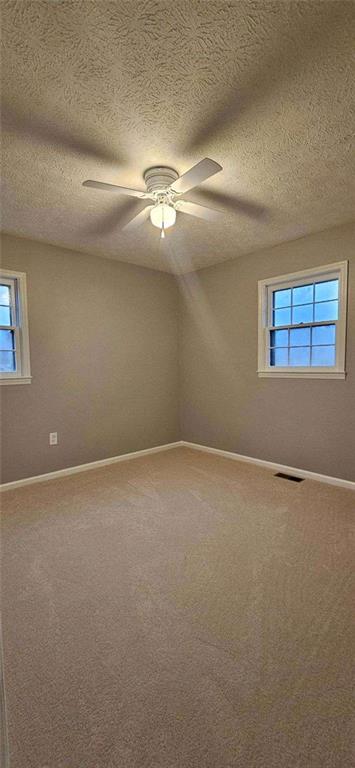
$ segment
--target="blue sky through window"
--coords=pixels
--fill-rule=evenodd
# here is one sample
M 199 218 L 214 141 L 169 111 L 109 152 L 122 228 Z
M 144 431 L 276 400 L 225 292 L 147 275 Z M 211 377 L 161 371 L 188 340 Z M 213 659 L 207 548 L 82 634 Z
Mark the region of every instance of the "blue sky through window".
M 14 372 L 16 369 L 15 354 L 11 351 L 0 351 L 0 371 L 5 372 Z
M 334 366 L 336 355 L 335 351 L 336 331 L 336 325 L 325 325 L 321 326 L 313 326 L 274 330 L 270 334 L 270 365 L 273 366 L 285 367 Z
M 326 281 L 298 286 L 292 288 L 273 291 L 273 305 L 272 322 L 274 327 L 289 325 L 297 325 L 315 322 L 338 320 L 338 301 L 339 279 L 334 280 Z

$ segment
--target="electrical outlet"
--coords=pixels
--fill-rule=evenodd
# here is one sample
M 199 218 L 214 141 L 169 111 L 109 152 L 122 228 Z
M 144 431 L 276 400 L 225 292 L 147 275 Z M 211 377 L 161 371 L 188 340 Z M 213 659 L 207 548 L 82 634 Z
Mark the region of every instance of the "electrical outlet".
M 49 433 L 49 443 L 51 446 L 59 444 L 58 443 L 58 433 L 56 432 L 51 432 L 53 433 Z

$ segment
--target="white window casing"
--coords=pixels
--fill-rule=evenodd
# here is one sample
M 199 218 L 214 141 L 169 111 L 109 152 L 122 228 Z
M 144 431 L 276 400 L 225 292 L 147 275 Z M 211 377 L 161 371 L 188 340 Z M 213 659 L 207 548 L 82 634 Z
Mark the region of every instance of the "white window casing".
M 347 285 L 348 261 L 343 261 L 290 274 L 269 278 L 258 282 L 258 376 L 265 378 L 320 378 L 345 379 L 346 329 L 347 303 Z M 290 365 L 284 366 L 270 364 L 270 343 L 272 331 L 285 329 L 292 330 L 296 328 L 312 328 L 316 326 L 325 326 L 329 324 L 335 326 L 335 364 L 331 366 L 306 366 Z M 273 324 L 273 293 L 278 290 L 290 289 L 308 284 L 325 282 L 338 279 L 338 319 L 304 322 L 297 324 L 291 322 L 283 326 Z
M 2 285 L 6 285 L 10 288 L 11 325 L 0 325 L 1 330 L 8 330 L 13 332 L 15 337 L 15 349 L 16 371 L 0 371 L 0 385 L 10 385 L 31 383 L 29 337 L 27 299 L 26 274 L 21 272 L 15 272 L 11 270 L 0 269 L 0 281 Z

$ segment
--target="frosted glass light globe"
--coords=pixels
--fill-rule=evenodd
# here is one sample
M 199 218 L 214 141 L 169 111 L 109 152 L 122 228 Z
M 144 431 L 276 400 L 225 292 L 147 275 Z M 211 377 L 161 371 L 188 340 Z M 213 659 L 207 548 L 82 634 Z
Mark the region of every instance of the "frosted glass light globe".
M 165 230 L 175 224 L 176 218 L 176 213 L 175 209 L 171 205 L 160 203 L 153 207 L 150 213 L 150 219 L 152 224 L 157 227 L 161 229 L 163 226 Z

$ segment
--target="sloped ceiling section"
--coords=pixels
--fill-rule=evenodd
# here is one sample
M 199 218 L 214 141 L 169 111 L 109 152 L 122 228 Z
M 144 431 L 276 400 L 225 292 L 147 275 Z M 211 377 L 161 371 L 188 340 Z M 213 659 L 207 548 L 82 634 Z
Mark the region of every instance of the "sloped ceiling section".
M 300 2 L 175 0 L 82 1 L 2 0 L 3 125 L 3 170 L 4 184 L 2 226 L 5 231 L 95 254 L 164 270 L 181 272 L 205 266 L 350 220 L 354 217 L 354 163 L 351 151 L 354 114 L 354 65 L 355 3 L 341 0 Z M 158 231 L 147 222 L 135 233 L 123 233 L 120 228 L 142 208 L 142 202 L 81 187 L 83 180 L 90 178 L 144 189 L 142 172 L 151 165 L 167 164 L 181 173 L 207 155 L 223 165 L 223 171 L 185 197 L 226 210 L 220 222 L 212 224 L 178 213 L 177 224 L 162 243 Z

